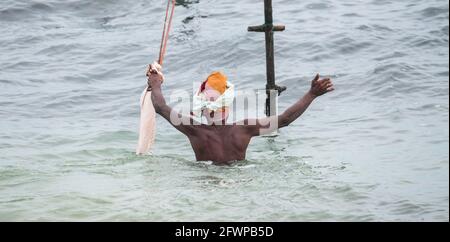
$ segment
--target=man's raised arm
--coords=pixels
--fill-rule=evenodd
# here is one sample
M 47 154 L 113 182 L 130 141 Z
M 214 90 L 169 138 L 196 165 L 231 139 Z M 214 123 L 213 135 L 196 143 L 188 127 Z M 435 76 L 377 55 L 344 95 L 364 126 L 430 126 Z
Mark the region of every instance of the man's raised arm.
M 151 98 L 156 112 L 168 121 L 171 125 L 184 134 L 190 136 L 195 135 L 195 130 L 194 128 L 195 122 L 192 118 L 184 116 L 180 113 L 177 112 L 167 105 L 164 97 L 161 90 L 161 85 L 164 79 L 164 77 L 159 68 L 151 66 L 147 74 L 148 78 L 148 83 L 151 88 L 152 92 Z
M 267 118 L 256 120 L 247 120 L 246 127 L 247 131 L 253 136 L 257 136 L 271 133 L 275 131 L 280 128 L 288 126 L 302 115 L 316 98 L 334 90 L 333 84 L 329 78 L 327 78 L 320 80 L 320 76 L 318 74 L 311 83 L 311 88 L 302 98 L 289 108 L 282 114 L 278 116 L 267 117 Z
M 334 88 L 330 78 L 326 78 L 319 81 L 320 76 L 318 74 L 312 82 L 311 87 L 307 94 L 304 95 L 299 101 L 289 108 L 282 114 L 279 117 L 279 127 L 281 128 L 285 127 L 289 125 L 301 116 L 315 99 L 316 98 L 334 90 Z

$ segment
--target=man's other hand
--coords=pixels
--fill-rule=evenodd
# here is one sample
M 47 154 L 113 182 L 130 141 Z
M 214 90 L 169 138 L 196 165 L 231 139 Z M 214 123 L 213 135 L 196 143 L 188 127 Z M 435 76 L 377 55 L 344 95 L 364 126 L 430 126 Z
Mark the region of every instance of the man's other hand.
M 148 78 L 148 86 L 151 88 L 160 87 L 162 83 L 164 80 L 164 75 L 163 75 L 161 66 L 156 62 L 154 62 L 154 63 L 148 66 L 147 70 L 146 75 Z
M 320 75 L 318 73 L 317 75 L 312 82 L 310 91 L 309 91 L 312 95 L 316 97 L 321 96 L 329 92 L 335 91 L 334 86 L 330 78 L 328 78 L 320 79 Z

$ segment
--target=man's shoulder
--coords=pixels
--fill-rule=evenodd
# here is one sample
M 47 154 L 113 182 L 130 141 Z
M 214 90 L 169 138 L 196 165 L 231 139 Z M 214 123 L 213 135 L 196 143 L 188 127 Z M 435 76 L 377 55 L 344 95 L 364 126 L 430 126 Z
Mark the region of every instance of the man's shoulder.
M 249 135 L 250 131 L 256 126 L 251 124 L 238 122 L 231 125 L 230 124 L 230 128 L 228 131 L 230 135 L 241 136 L 245 135 Z

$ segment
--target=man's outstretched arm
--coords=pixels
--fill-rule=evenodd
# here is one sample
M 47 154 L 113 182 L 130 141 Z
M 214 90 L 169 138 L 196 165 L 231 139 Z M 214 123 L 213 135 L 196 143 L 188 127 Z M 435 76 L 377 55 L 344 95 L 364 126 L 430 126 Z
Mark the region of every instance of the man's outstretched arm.
M 192 118 L 184 116 L 180 113 L 177 112 L 167 105 L 164 97 L 161 90 L 161 85 L 164 79 L 163 75 L 157 68 L 151 68 L 147 74 L 148 78 L 148 83 L 151 88 L 152 92 L 151 99 L 156 112 L 168 121 L 171 125 L 184 134 L 190 136 L 195 135 L 194 122 L 195 122 Z
M 330 78 L 326 78 L 319 81 L 320 76 L 318 74 L 311 83 L 311 88 L 299 101 L 289 108 L 282 114 L 278 117 L 279 121 L 279 128 L 282 128 L 288 126 L 302 115 L 316 98 L 334 90 L 333 84 Z
M 282 114 L 278 116 L 269 117 L 262 119 L 257 120 L 253 120 L 253 125 L 252 120 L 248 120 L 245 127 L 252 136 L 257 136 L 265 134 L 269 134 L 275 131 L 280 128 L 286 127 L 299 118 L 308 108 L 311 104 L 316 98 L 334 90 L 333 84 L 329 78 L 327 78 L 320 80 L 320 76 L 318 74 L 311 83 L 311 88 L 302 98 L 289 108 Z

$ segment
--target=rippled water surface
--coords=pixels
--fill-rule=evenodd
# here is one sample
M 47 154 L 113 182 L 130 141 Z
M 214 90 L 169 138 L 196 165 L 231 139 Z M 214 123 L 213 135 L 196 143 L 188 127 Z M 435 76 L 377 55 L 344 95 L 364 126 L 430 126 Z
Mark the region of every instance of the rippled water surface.
M 280 98 L 281 109 L 288 107 L 304 93 L 315 73 L 332 76 L 337 91 L 318 100 L 302 118 L 273 138 L 256 138 L 251 144 L 247 160 L 230 167 L 219 167 L 197 162 L 186 138 L 158 117 L 157 143 L 153 157 L 138 157 L 133 154 L 137 140 L 140 93 L 145 85 L 144 67 L 157 57 L 165 5 L 163 0 L 1 0 L 0 5 L 0 155 L 0 221 L 181 221 L 185 220 L 236 221 L 449 221 L 449 5 L 447 0 L 358 0 L 298 1 L 274 0 L 275 22 L 285 24 L 288 30 L 276 34 L 277 80 L 290 88 Z M 247 0 L 178 0 L 165 68 L 165 94 L 175 90 L 192 90 L 192 83 L 203 79 L 212 70 L 224 70 L 240 90 L 265 88 L 264 34 L 246 32 L 247 26 L 263 23 L 263 0 Z

